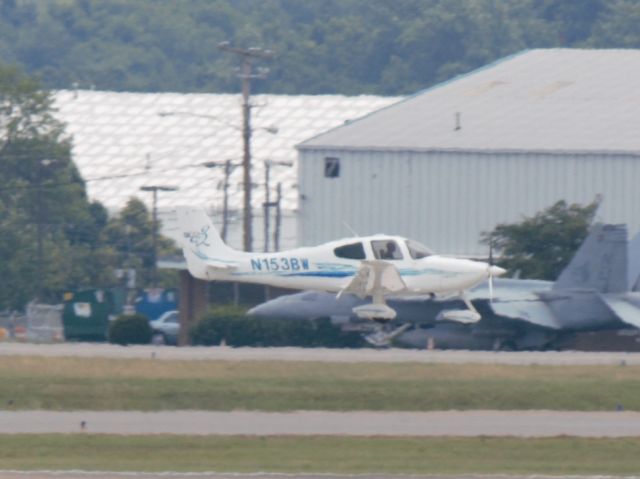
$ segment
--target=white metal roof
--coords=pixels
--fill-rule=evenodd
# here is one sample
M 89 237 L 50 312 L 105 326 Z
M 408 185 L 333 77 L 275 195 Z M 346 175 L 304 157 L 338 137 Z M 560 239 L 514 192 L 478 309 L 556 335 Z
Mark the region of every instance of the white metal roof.
M 362 119 L 313 138 L 299 145 L 300 149 L 333 147 L 355 149 L 415 150 L 564 151 L 640 152 L 640 50 L 539 49 L 522 52 L 419 93 L 401 102 L 369 115 Z
M 161 209 L 180 204 L 222 207 L 224 168 L 210 169 L 200 166 L 203 162 L 232 160 L 236 164 L 241 164 L 243 147 L 241 135 L 241 99 L 239 94 L 126 93 L 81 90 L 77 91 L 59 91 L 54 94 L 57 117 L 67 124 L 67 132 L 73 136 L 73 158 L 87 184 L 89 198 L 101 201 L 109 210 L 117 210 L 123 207 L 131 196 L 137 196 L 150 205 L 150 193 L 140 192 L 140 187 L 155 185 L 179 187 L 179 191 L 158 193 L 158 204 Z M 270 175 L 271 197 L 273 201 L 277 183 L 282 182 L 284 196 L 283 209 L 296 209 L 298 204 L 296 143 L 396 101 L 400 98 L 368 96 L 349 97 L 336 95 L 308 96 L 256 95 L 252 97 L 252 158 L 253 208 L 260 208 L 264 200 L 264 160 L 293 162 L 294 167 L 273 166 Z M 231 209 L 241 209 L 243 195 L 242 167 L 234 168 L 230 179 L 229 200 Z M 268 133 L 265 128 L 277 127 L 277 134 Z M 159 113 L 174 113 L 167 117 Z

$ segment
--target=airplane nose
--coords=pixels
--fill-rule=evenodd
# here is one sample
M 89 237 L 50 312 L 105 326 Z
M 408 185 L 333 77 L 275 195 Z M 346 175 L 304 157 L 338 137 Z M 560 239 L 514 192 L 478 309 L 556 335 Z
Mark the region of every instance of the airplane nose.
M 492 276 L 497 277 L 501 276 L 506 273 L 506 270 L 498 266 L 493 265 L 489 267 L 489 270 Z
M 255 306 L 248 310 L 246 314 L 249 316 L 255 316 L 265 318 L 277 317 L 280 309 L 284 309 L 281 304 L 281 300 L 279 303 L 278 298 Z

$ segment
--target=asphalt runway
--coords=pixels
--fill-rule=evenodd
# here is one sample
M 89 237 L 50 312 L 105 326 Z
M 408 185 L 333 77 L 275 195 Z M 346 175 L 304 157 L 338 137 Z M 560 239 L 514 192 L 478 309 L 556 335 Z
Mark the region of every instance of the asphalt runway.
M 550 352 L 498 352 L 476 351 L 437 351 L 394 349 L 338 349 L 316 348 L 254 348 L 202 347 L 138 346 L 121 346 L 98 343 L 70 343 L 48 344 L 8 343 L 0 343 L 0 356 L 6 355 L 15 356 L 79 357 L 129 358 L 168 360 L 219 360 L 242 361 L 298 361 L 339 362 L 373 362 L 394 363 L 405 362 L 462 364 L 470 363 L 528 365 L 640 365 L 640 353 L 614 352 L 578 352 L 574 351 Z
M 218 473 L 214 472 L 192 473 L 163 472 L 159 473 L 126 472 L 116 473 L 110 472 L 78 471 L 5 471 L 0 469 L 0 479 L 50 479 L 54 478 L 83 479 L 87 478 L 94 479 L 162 479 L 166 478 L 175 479 L 303 479 L 497 479 L 578 479 L 575 475 L 571 476 L 519 475 L 471 475 L 467 474 L 463 476 L 449 475 L 430 475 L 426 476 L 416 475 L 386 475 L 364 474 L 350 475 L 316 474 L 242 473 Z M 580 478 L 605 479 L 639 479 L 640 476 L 600 476 L 579 476 Z
M 218 412 L 212 411 L 170 411 L 148 412 L 124 411 L 82 411 L 70 412 L 48 411 L 0 411 L 0 433 L 86 433 L 131 435 L 141 434 L 210 435 L 256 435 L 260 436 L 291 435 L 422 437 L 476 437 L 480 436 L 505 437 L 550 437 L 563 436 L 616 438 L 640 436 L 640 412 L 504 411 L 371 412 L 367 411 L 338 412 L 316 411 L 300 411 L 280 413 L 249 411 Z

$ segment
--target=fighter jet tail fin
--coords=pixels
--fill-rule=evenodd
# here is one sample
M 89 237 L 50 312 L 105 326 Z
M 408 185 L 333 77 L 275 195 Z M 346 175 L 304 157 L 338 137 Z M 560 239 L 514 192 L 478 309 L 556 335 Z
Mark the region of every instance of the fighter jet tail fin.
M 628 252 L 628 277 L 629 285 L 632 291 L 636 292 L 640 291 L 640 231 L 634 238 L 629 241 Z
M 553 286 L 553 290 L 572 289 L 588 289 L 603 293 L 623 292 L 628 291 L 627 266 L 627 230 L 626 225 L 597 224 L 591 229 L 590 233 L 582 244 L 569 264 L 562 272 Z

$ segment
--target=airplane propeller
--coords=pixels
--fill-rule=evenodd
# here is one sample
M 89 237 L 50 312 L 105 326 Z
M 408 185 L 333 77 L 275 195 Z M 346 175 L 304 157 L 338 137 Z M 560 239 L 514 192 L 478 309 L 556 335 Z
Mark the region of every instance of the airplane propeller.
M 493 239 L 492 235 L 489 239 L 489 245 L 488 272 L 489 294 L 489 300 L 491 304 L 493 301 L 493 276 L 494 278 L 493 269 L 494 264 L 493 255 Z

